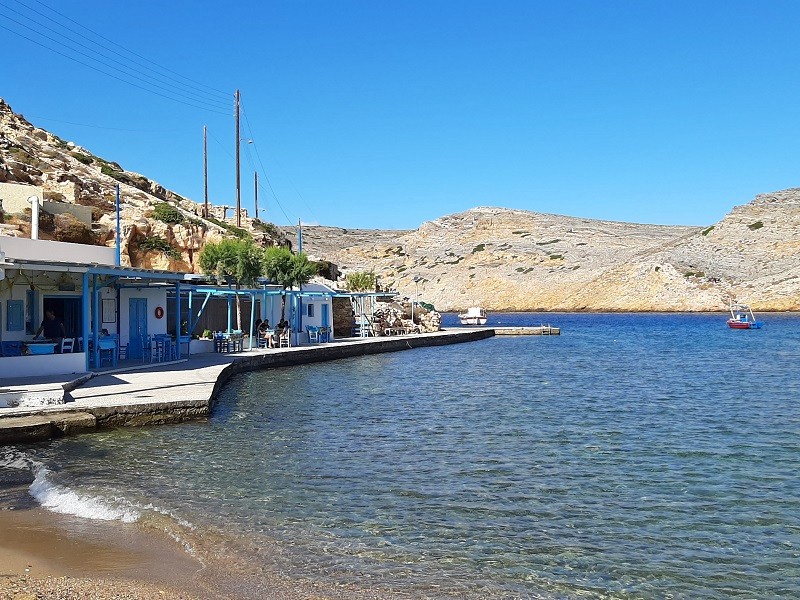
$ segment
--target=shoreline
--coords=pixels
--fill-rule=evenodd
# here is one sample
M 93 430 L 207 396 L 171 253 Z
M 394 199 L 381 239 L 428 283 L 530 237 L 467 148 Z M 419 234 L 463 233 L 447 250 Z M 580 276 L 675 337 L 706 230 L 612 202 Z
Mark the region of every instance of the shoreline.
M 137 523 L 92 520 L 61 514 L 37 506 L 33 508 L 0 510 L 0 595 L 1 600 L 150 600 L 156 598 L 160 600 L 366 600 L 406 598 L 410 596 L 370 587 L 289 577 L 277 564 L 267 567 L 248 563 L 242 548 L 228 547 L 230 540 L 218 538 L 211 532 L 195 532 L 202 547 L 194 557 L 166 532 Z M 224 556 L 216 550 L 220 542 L 228 553 Z
M 78 598 L 135 600 L 153 598 L 192 600 L 216 600 L 226 598 L 273 598 L 277 600 L 391 598 L 393 593 L 286 577 L 280 568 L 251 570 L 244 555 L 217 556 L 215 541 L 227 547 L 226 540 L 215 540 L 213 532 L 196 532 L 197 554 L 193 556 L 160 524 L 126 523 L 119 521 L 101 521 L 52 512 L 32 502 L 27 485 L 10 491 L 19 492 L 5 511 L 0 507 L 0 598 Z M 211 356 L 209 360 L 185 363 L 129 373 L 97 374 L 71 392 L 75 401 L 60 406 L 28 410 L 4 409 L 0 414 L 0 439 L 6 443 L 43 441 L 55 436 L 94 432 L 101 428 L 173 423 L 210 416 L 218 391 L 236 374 L 275 367 L 292 366 L 432 346 L 482 340 L 495 334 L 490 328 L 380 338 L 351 340 L 345 343 L 291 348 L 281 352 L 247 352 L 236 355 Z M 13 438 L 18 422 L 29 420 L 39 437 Z M 65 419 L 81 418 L 77 426 L 62 428 Z M 154 389 L 161 390 L 158 399 L 152 398 Z
M 202 578 L 203 564 L 166 536 L 146 530 L 136 525 L 113 521 L 96 521 L 53 512 L 37 507 L 0 510 L 0 530 L 4 531 L 0 544 L 0 597 L 16 598 L 18 593 L 28 593 L 23 598 L 173 598 L 189 600 L 211 600 L 218 597 L 203 590 Z

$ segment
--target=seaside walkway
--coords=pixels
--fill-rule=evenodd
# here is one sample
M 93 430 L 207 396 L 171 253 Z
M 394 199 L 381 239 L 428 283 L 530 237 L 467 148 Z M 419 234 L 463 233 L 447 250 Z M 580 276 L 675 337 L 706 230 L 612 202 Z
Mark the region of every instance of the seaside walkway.
M 223 384 L 234 374 L 256 370 L 334 360 L 344 358 L 480 340 L 493 336 L 496 332 L 492 328 L 458 329 L 393 337 L 365 338 L 346 338 L 323 344 L 305 345 L 289 348 L 252 350 L 233 354 L 198 354 L 184 360 L 166 364 L 151 364 L 141 367 L 36 380 L 31 378 L 18 382 L 7 380 L 3 381 L 3 392 L 48 395 L 63 394 L 67 403 L 32 407 L 0 408 L 0 443 L 32 442 L 94 430 L 101 427 L 128 426 L 168 423 L 207 417 L 211 412 L 216 395 Z

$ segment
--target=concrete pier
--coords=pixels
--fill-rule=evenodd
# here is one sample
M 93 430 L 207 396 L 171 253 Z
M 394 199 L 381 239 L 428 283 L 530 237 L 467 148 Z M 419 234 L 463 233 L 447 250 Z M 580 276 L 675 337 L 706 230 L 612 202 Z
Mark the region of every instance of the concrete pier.
M 493 328 L 496 335 L 518 336 L 527 335 L 560 335 L 560 328 L 548 325 L 541 325 L 539 326 L 520 326 L 516 327 L 512 326 L 506 327 L 497 327 Z
M 456 329 L 433 333 L 373 338 L 350 338 L 329 343 L 279 349 L 257 350 L 232 354 L 209 354 L 193 355 L 189 360 L 163 365 L 153 364 L 144 369 L 77 375 L 58 384 L 64 386 L 67 400 L 65 404 L 35 407 L 0 408 L 0 444 L 32 442 L 109 427 L 172 423 L 207 417 L 211 412 L 214 400 L 224 383 L 235 374 L 257 370 L 327 361 L 359 356 L 481 340 L 496 335 L 492 328 Z M 11 391 L 24 391 L 24 386 L 5 386 Z M 32 380 L 27 387 L 36 385 Z

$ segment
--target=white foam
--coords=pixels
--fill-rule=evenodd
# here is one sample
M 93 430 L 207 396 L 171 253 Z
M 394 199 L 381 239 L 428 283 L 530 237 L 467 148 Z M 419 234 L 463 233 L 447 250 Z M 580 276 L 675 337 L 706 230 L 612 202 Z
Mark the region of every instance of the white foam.
M 49 471 L 46 467 L 39 467 L 35 473 L 35 478 L 30 487 L 29 493 L 45 508 L 57 513 L 70 514 L 83 518 L 98 520 L 117 520 L 128 523 L 137 521 L 140 515 L 135 509 L 129 506 L 114 506 L 109 502 L 97 497 L 81 495 L 66 487 L 56 484 L 48 479 Z

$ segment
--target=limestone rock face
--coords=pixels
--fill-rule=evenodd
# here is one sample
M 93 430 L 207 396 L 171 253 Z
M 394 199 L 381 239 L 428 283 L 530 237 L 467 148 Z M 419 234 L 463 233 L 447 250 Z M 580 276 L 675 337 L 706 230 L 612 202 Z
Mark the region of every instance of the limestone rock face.
M 462 310 L 474 304 L 495 311 L 700 311 L 725 310 L 732 298 L 748 302 L 757 310 L 800 310 L 800 188 L 757 196 L 751 203 L 736 207 L 713 227 L 663 226 L 601 221 L 499 208 L 481 207 L 428 222 L 415 231 L 381 231 L 373 232 L 304 227 L 304 249 L 338 264 L 343 273 L 374 270 L 383 289 L 397 289 L 401 296 L 415 297 L 435 305 L 438 310 Z
M 41 185 L 48 200 L 92 207 L 93 234 L 89 236 L 78 235 L 77 227 L 72 225 L 66 235 L 70 240 L 112 245 L 116 243 L 115 189 L 119 184 L 122 200 L 121 229 L 122 265 L 138 267 L 198 272 L 197 256 L 207 241 L 222 239 L 228 232 L 226 227 L 202 218 L 202 205 L 188 200 L 140 174 L 125 170 L 117 163 L 100 158 L 84 148 L 32 125 L 21 115 L 15 114 L 7 103 L 0 99 L 0 182 Z M 162 202 L 171 202 L 186 219 L 183 223 L 170 225 L 151 218 L 153 207 Z M 146 235 L 157 236 L 172 248 L 168 251 L 139 250 L 136 240 Z M 245 217 L 242 228 L 252 233 L 258 232 L 264 246 L 281 243 L 282 235 L 274 239 L 270 232 L 254 228 L 254 221 Z M 17 235 L 21 232 L 15 228 L 0 228 L 0 235 Z M 48 239 L 48 232 L 44 232 L 43 239 Z

